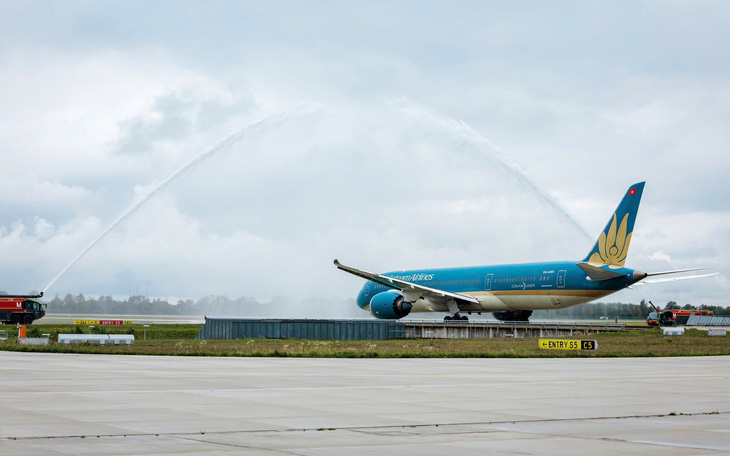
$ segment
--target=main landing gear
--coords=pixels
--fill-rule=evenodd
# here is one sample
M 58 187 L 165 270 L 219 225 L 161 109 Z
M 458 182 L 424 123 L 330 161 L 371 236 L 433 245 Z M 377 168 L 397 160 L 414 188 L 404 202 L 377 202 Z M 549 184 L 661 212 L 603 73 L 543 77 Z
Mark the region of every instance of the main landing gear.
M 468 317 L 465 315 L 461 315 L 457 313 L 452 316 L 448 316 L 444 317 L 444 321 L 468 321 Z
M 444 317 L 444 321 L 468 321 L 468 317 L 464 315 L 464 316 L 460 315 L 459 312 L 460 310 L 455 300 L 451 299 L 447 301 L 448 311 L 453 315 L 448 315 Z

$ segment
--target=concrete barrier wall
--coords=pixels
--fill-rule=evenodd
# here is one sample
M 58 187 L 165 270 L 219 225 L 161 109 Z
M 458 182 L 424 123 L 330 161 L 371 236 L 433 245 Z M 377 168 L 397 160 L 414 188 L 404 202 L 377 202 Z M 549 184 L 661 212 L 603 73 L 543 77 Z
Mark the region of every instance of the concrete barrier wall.
M 441 321 L 394 321 L 372 320 L 315 320 L 293 319 L 230 319 L 206 318 L 205 324 L 195 339 L 237 339 L 254 338 L 287 339 L 342 340 L 383 340 L 403 338 L 418 338 L 429 339 L 434 338 L 457 339 L 508 337 L 522 338 L 557 337 L 592 334 L 599 332 L 626 331 L 625 325 L 605 324 L 601 325 L 553 322 L 547 323 L 540 323 L 476 321 L 445 322 Z
M 124 344 L 129 345 L 134 343 L 134 335 L 120 334 L 113 334 L 109 335 L 105 334 L 58 334 L 58 343 L 65 344 L 92 343 L 90 344 Z
M 625 326 L 583 325 L 561 325 L 556 323 L 542 324 L 519 323 L 515 324 L 490 322 L 486 323 L 463 323 L 453 324 L 438 322 L 431 322 L 409 323 L 405 322 L 405 338 L 435 338 L 458 339 L 483 338 L 532 338 L 561 337 L 592 334 L 599 332 L 607 332 L 625 331 Z
M 686 324 L 688 326 L 730 326 L 730 317 L 716 316 L 709 316 L 691 315 Z
M 49 341 L 49 339 L 45 337 L 41 338 L 18 338 L 18 343 L 21 345 L 48 345 Z
M 228 319 L 206 318 L 205 324 L 195 339 L 240 339 L 253 338 L 286 339 L 341 340 L 387 340 L 391 338 L 403 338 L 405 333 L 402 322 L 369 320 L 271 319 Z

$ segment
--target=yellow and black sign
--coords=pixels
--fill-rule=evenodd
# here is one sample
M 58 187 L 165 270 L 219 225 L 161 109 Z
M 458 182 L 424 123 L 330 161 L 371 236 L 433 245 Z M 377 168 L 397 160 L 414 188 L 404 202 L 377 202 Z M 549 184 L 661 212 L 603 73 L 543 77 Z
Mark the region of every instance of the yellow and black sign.
M 539 339 L 539 347 L 542 349 L 574 350 L 597 350 L 597 341 L 593 340 L 572 340 L 550 339 Z
M 101 326 L 110 325 L 127 325 L 132 323 L 131 321 L 115 320 L 75 320 L 74 323 L 76 325 L 97 325 Z
M 99 321 L 97 320 L 75 320 L 74 323 L 76 325 L 99 325 Z

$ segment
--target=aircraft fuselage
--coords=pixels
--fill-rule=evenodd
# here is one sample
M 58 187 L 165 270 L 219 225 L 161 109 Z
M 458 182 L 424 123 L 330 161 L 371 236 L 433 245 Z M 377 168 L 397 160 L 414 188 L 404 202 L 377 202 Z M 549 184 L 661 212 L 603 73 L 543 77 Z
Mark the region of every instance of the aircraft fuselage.
M 632 285 L 648 276 L 647 273 L 624 267 L 644 186 L 644 181 L 630 186 L 584 260 L 570 261 L 414 270 L 379 274 L 344 265 L 335 259 L 335 267 L 367 280 L 357 297 L 357 305 L 381 319 L 399 319 L 413 312 L 449 312 L 445 320 L 466 318 L 460 312 L 494 312 L 495 318 L 526 322 L 533 310 L 561 309 L 595 300 Z
M 622 275 L 608 280 L 594 281 L 574 262 L 554 262 L 494 265 L 439 269 L 430 269 L 390 272 L 382 275 L 427 287 L 475 297 L 480 303 L 459 303 L 459 310 L 463 312 L 495 312 L 515 310 L 530 310 L 559 309 L 592 301 L 630 286 L 643 278 L 644 274 L 629 268 L 616 268 L 611 270 Z M 367 281 L 357 296 L 357 306 L 368 311 L 371 299 L 377 294 L 392 289 L 378 283 Z M 413 312 L 449 312 L 444 300 L 435 300 L 425 296 L 412 300 Z

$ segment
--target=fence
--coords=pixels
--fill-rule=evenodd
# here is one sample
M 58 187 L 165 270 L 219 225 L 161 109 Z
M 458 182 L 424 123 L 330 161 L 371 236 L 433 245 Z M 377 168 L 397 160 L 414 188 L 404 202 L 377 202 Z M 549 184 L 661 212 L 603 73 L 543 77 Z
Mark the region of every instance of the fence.
M 686 324 L 688 326 L 730 326 L 730 317 L 714 316 L 709 316 L 691 315 Z
M 402 323 L 390 321 L 366 320 L 320 320 L 298 319 L 226 319 L 206 318 L 205 324 L 195 339 L 233 339 L 256 338 L 281 339 L 347 340 L 386 340 L 392 337 L 405 337 L 405 330 Z
M 581 324 L 573 322 L 535 322 L 453 321 L 407 321 L 357 320 L 262 319 L 242 319 L 206 318 L 205 324 L 195 339 L 240 339 L 255 338 L 282 339 L 347 340 L 381 340 L 411 338 L 446 338 L 455 339 L 509 337 L 537 337 L 581 335 L 603 332 L 626 331 L 626 325 L 609 323 L 599 324 Z

